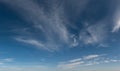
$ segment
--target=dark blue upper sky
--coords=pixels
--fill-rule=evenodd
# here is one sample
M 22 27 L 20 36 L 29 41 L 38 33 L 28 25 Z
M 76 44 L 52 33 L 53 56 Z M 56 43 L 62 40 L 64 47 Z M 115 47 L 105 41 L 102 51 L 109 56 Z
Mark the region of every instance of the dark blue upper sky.
M 120 6 L 119 8 L 120 1 L 118 0 L 0 0 L 0 56 L 0 66 L 2 66 L 0 71 L 8 71 L 9 69 L 17 71 L 20 69 L 20 71 L 26 70 L 27 71 L 40 71 L 39 69 L 46 71 L 55 71 L 61 69 L 63 69 L 63 71 L 77 71 L 81 70 L 85 71 L 89 71 L 93 70 L 94 71 L 98 71 L 103 70 L 101 71 L 109 70 L 107 67 L 112 67 L 110 70 L 113 71 L 119 71 L 120 53 L 120 43 L 119 45 L 120 39 L 120 29 Z M 4 66 L 9 66 L 8 70 L 6 70 Z M 32 69 L 25 67 L 23 66 L 30 66 L 31 68 Z M 14 66 L 21 66 L 21 68 L 17 67 Z M 83 68 L 88 68 L 89 70 L 85 69 Z

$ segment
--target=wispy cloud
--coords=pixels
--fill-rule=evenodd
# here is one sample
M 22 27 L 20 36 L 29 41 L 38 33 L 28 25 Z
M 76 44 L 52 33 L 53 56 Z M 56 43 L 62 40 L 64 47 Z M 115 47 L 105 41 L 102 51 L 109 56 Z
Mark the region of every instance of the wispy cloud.
M 70 60 L 69 62 L 75 62 L 83 60 L 81 58 L 77 58 L 77 59 Z
M 0 59 L 0 65 L 5 65 L 3 64 L 14 62 L 14 58 L 3 58 L 5 59 Z
M 53 49 L 45 47 L 47 46 L 45 45 L 39 41 L 34 39 L 30 39 L 18 38 L 14 38 L 18 41 L 21 42 L 35 46 L 36 48 L 45 49 L 43 50 L 53 51 Z
M 75 47 L 79 45 L 79 40 L 77 36 L 73 35 L 71 37 L 73 40 L 71 44 L 72 47 Z
M 120 12 L 119 8 L 115 14 L 114 21 L 114 26 L 112 30 L 112 32 L 115 32 L 119 31 L 120 27 L 120 13 L 118 12 Z
M 70 60 L 62 62 L 61 61 L 58 65 L 58 67 L 64 70 L 65 68 L 65 70 L 68 69 L 68 70 L 71 69 L 75 69 L 79 67 L 87 66 L 91 66 L 101 64 L 115 62 L 113 63 L 118 62 L 120 62 L 120 60 L 109 58 L 105 57 L 105 54 L 100 55 L 96 54 L 92 54 L 94 55 L 83 56 L 83 57 Z
M 14 60 L 14 58 L 5 58 L 7 59 L 3 59 L 3 61 L 8 62 L 13 62 Z
M 103 59 L 103 63 L 108 63 L 115 62 L 113 63 L 120 62 L 120 60 L 116 59 L 112 59 L 108 58 L 104 60 Z
M 113 32 L 117 32 L 120 28 L 120 20 L 118 20 L 115 25 L 112 31 Z
M 41 45 L 40 40 L 31 40 L 32 39 L 36 38 L 41 37 L 41 34 L 45 37 L 41 38 L 47 46 L 48 45 L 50 45 L 45 47 L 51 49 L 51 47 L 56 47 L 56 45 L 58 45 L 57 47 L 61 46 L 63 42 L 65 44 L 70 44 L 69 40 L 70 34 L 68 31 L 68 30 L 65 24 L 67 23 L 67 21 L 65 17 L 67 16 L 64 15 L 64 11 L 61 4 L 61 7 L 57 7 L 57 4 L 54 3 L 54 0 L 52 1 L 47 2 L 50 9 L 49 9 L 50 11 L 49 12 L 45 12 L 45 6 L 38 6 L 40 5 L 34 2 L 36 1 L 30 0 L 23 0 L 25 1 L 18 0 L 14 0 L 14 2 L 12 2 L 9 0 L 3 0 L 1 1 L 7 4 L 17 12 L 22 15 L 24 19 L 28 21 L 28 22 L 32 24 L 31 28 L 29 30 L 33 30 L 32 27 L 33 28 L 38 31 L 38 33 L 42 33 L 38 35 L 39 34 L 32 32 L 32 34 L 36 34 L 36 37 L 31 38 L 23 37 L 30 40 L 28 40 L 24 40 L 18 39 L 18 41 L 22 41 L 26 43 L 32 44 L 38 46 L 43 47 L 43 45 Z M 27 36 L 32 36 L 30 35 L 25 35 L 23 32 L 22 35 Z
M 92 65 L 98 63 L 96 62 L 93 63 L 92 61 L 91 63 L 85 60 L 92 59 L 91 61 L 95 58 L 99 58 L 101 56 L 99 55 L 89 55 L 87 56 L 83 56 L 85 57 L 75 59 L 69 60 L 65 62 L 60 62 L 62 63 L 58 64 L 58 68 L 59 67 L 63 69 L 70 69 L 75 68 L 80 66 L 89 65 L 87 64 Z
M 20 38 L 16 38 L 17 41 L 18 39 L 18 41 L 30 44 L 40 47 L 44 47 L 45 46 L 41 43 L 35 40 L 31 39 L 32 40 L 28 39 Z
M 19 41 L 30 44 L 34 45 L 36 48 L 36 46 L 42 49 L 51 50 L 55 51 L 55 49 L 58 50 L 57 48 L 60 48 L 64 46 L 65 45 L 67 45 L 67 47 L 76 47 L 80 45 L 78 44 L 92 44 L 101 43 L 105 39 L 107 35 L 106 24 L 102 22 L 101 21 L 93 24 L 91 24 L 87 21 L 81 22 L 83 25 L 84 26 L 80 29 L 72 27 L 75 26 L 76 26 L 74 22 L 72 24 L 70 21 L 66 13 L 65 7 L 64 7 L 65 5 L 59 1 L 56 2 L 55 0 L 49 1 L 45 1 L 47 6 L 49 7 L 49 9 L 47 8 L 48 11 L 46 11 L 46 6 L 42 5 L 40 5 L 34 1 L 32 0 L 12 0 L 14 1 L 8 0 L 1 0 L 0 2 L 2 2 L 6 4 L 11 8 L 15 10 L 17 13 L 21 15 L 24 20 L 31 25 L 28 29 L 30 30 L 26 32 L 30 33 L 26 35 L 26 34 L 27 33 L 22 31 L 16 32 L 17 33 L 22 32 L 18 35 L 15 36 L 20 36 L 26 39 L 18 39 L 18 41 Z M 82 7 L 85 6 L 89 3 L 89 0 L 84 0 L 86 1 L 78 2 L 82 4 L 78 4 L 77 2 L 78 1 L 70 1 L 70 6 L 72 5 L 78 9 L 75 9 L 77 13 L 75 14 L 76 16 L 81 13 L 86 7 Z M 77 33 L 73 34 L 74 33 L 71 33 L 70 29 L 75 29 L 73 30 L 79 29 L 76 31 L 78 31 Z M 84 22 L 88 22 L 89 24 L 86 26 Z M 73 26 L 69 28 L 70 25 L 72 25 Z M 74 35 L 76 36 L 70 37 L 73 35 Z M 73 2 L 76 3 L 73 5 Z M 38 38 L 40 39 L 35 39 Z M 43 41 L 42 43 L 40 42 Z M 59 4 L 59 8 L 58 6 Z M 37 29 L 37 33 L 36 31 Z M 80 9 L 82 10 L 79 10 Z M 101 37 L 102 36 L 104 37 Z
M 87 60 L 97 58 L 101 56 L 102 55 L 87 55 L 89 56 L 85 56 L 84 59 Z
M 102 22 L 97 23 L 93 25 L 91 25 L 85 28 L 85 30 L 84 28 L 82 32 L 80 32 L 79 37 L 80 41 L 81 41 L 86 44 L 94 44 L 99 43 L 103 41 L 104 41 L 104 40 L 107 36 L 108 29 L 107 31 L 106 26 L 107 25 L 103 23 L 105 22 L 100 21 Z M 104 37 L 101 37 L 102 36 Z
M 66 69 L 72 69 L 77 67 L 84 63 L 84 61 L 76 61 L 74 62 L 67 62 L 63 63 L 65 62 L 59 64 L 57 67 L 63 69 L 63 70 Z

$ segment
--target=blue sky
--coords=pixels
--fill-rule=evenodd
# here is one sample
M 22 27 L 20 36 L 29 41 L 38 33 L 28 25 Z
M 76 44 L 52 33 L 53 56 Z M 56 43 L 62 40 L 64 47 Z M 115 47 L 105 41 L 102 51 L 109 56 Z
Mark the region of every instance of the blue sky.
M 49 0 L 0 0 L 0 71 L 62 71 L 116 71 L 120 71 L 120 43 L 119 45 L 120 39 L 120 8 L 119 10 L 120 6 L 119 7 L 120 1 L 118 0 Z

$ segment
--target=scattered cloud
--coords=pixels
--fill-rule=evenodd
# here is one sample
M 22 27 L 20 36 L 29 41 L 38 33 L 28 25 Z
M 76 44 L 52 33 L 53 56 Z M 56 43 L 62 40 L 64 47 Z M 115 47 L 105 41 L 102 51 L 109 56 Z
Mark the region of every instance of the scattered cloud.
M 89 62 L 84 65 L 84 66 L 88 66 L 100 64 L 100 62 Z
M 83 43 L 86 44 L 94 44 L 99 43 L 101 44 L 97 47 L 109 47 L 106 45 L 100 43 L 102 42 L 106 39 L 108 30 L 106 28 L 106 23 L 99 21 L 96 23 L 90 24 L 89 26 L 89 22 L 86 24 L 86 27 L 82 27 L 81 29 L 77 30 L 77 33 L 75 33 L 79 35 L 70 36 L 74 34 L 72 34 L 70 30 L 69 32 L 68 26 L 72 25 L 72 29 L 76 30 L 77 29 L 75 26 L 75 29 L 73 28 L 75 23 L 71 24 L 69 20 L 68 20 L 64 10 L 64 8 L 61 3 L 59 8 L 57 5 L 54 1 L 46 1 L 49 6 L 48 7 L 50 8 L 48 12 L 45 11 L 45 6 L 40 5 L 35 2 L 36 1 L 30 0 L 0 0 L 0 2 L 2 2 L 9 6 L 9 7 L 13 9 L 21 15 L 25 20 L 26 21 L 31 24 L 32 24 L 30 29 L 30 26 L 27 30 L 29 29 L 31 31 L 32 29 L 32 32 L 27 35 L 23 33 L 29 32 L 24 29 L 20 31 L 23 32 L 19 35 L 17 35 L 21 37 L 15 37 L 15 41 L 16 40 L 23 43 L 33 45 L 33 47 L 35 47 L 49 51 L 55 51 L 59 49 L 63 44 L 64 47 L 64 43 L 66 45 L 74 47 L 78 46 Z M 76 68 L 82 66 L 89 66 L 104 63 L 116 62 L 120 62 L 120 60 L 119 60 L 112 58 L 107 58 L 103 56 L 105 55 L 91 54 L 93 55 L 82 56 L 84 57 L 69 60 L 64 62 L 58 63 L 57 67 L 59 68 L 66 69 Z M 45 67 L 37 66 L 38 67 L 19 68 L 21 67 L 1 68 L 0 66 L 0 71 L 9 71 L 9 69 L 11 69 L 11 71 L 17 70 L 15 71 L 36 71 L 40 70 L 45 71 L 54 71 L 50 69 Z M 88 3 L 90 1 L 86 0 L 82 1 L 83 2 L 79 2 L 76 0 L 74 1 L 70 1 L 72 8 L 73 12 L 75 9 L 73 8 L 77 8 L 76 10 L 76 14 L 74 15 L 80 15 L 82 11 Z M 120 27 L 120 11 L 118 11 L 118 12 L 115 19 L 114 26 L 112 30 L 112 32 L 116 32 L 119 31 Z M 12 58 L 6 58 L 0 60 L 0 64 L 3 64 L 8 62 L 12 62 L 15 60 Z M 37 36 L 32 36 L 32 34 L 36 35 Z M 38 39 L 37 38 L 41 37 L 42 35 L 42 38 Z M 34 32 L 34 30 L 37 30 L 37 32 Z M 75 3 L 76 5 L 74 6 L 73 4 Z M 58 3 L 60 3 L 59 0 Z M 80 22 L 81 23 L 83 24 L 84 23 Z M 81 3 L 83 4 L 78 4 Z M 79 8 L 79 12 L 78 10 Z M 18 33 L 17 31 L 16 33 Z M 81 7 L 78 7 L 79 6 Z M 78 19 L 78 16 L 77 17 Z M 108 25 L 107 26 L 108 28 Z M 20 36 L 21 35 L 23 36 Z M 43 60 L 44 62 L 44 59 Z
M 118 9 L 116 13 L 115 11 L 115 16 L 113 20 L 114 21 L 113 25 L 114 23 L 114 26 L 112 30 L 112 32 L 116 32 L 119 31 L 120 27 L 120 12 L 119 14 L 120 10 Z
M 81 41 L 85 44 L 93 44 L 100 43 L 105 40 L 105 39 L 107 36 L 108 30 L 106 28 L 106 24 L 104 24 L 104 21 L 102 21 L 96 24 L 91 25 L 87 27 L 84 29 L 82 29 L 84 30 L 80 32 L 79 37 L 80 41 Z M 102 36 L 102 37 L 101 38 L 101 36 Z
M 98 58 L 100 56 L 98 55 L 89 55 L 87 56 L 82 57 L 84 58 L 79 58 L 66 61 L 67 62 L 62 62 L 58 64 L 58 67 L 64 69 L 70 69 L 75 68 L 81 66 L 90 64 L 88 65 L 92 64 L 91 65 L 95 64 L 95 61 L 94 63 L 92 62 L 90 63 L 85 61 L 89 59 Z M 97 62 L 96 61 L 96 63 L 97 63 Z
M 74 40 L 73 41 L 71 44 L 72 47 L 75 47 L 79 45 L 78 37 L 74 35 L 73 35 L 70 37 Z
M 70 60 L 69 62 L 76 62 L 82 60 L 81 58 L 77 58 L 77 59 Z
M 109 58 L 105 57 L 105 55 L 103 54 L 101 55 L 95 54 L 93 55 L 83 56 L 83 57 L 70 60 L 64 62 L 60 62 L 58 65 L 58 68 L 60 68 L 64 70 L 69 69 L 75 69 L 79 67 L 87 66 L 91 66 L 101 64 L 115 62 L 113 63 L 120 62 L 120 60 Z
M 22 42 L 34 45 L 40 47 L 44 47 L 44 45 L 38 41 L 31 39 L 18 38 L 15 38 L 16 40 Z
M 116 23 L 116 24 L 113 29 L 112 32 L 117 32 L 120 28 L 120 21 L 119 19 Z
M 84 59 L 87 60 L 88 60 L 100 57 L 102 55 L 87 55 L 89 56 L 85 56 Z
M 15 60 L 12 58 L 7 58 L 2 60 L 5 62 L 13 62 Z
M 120 62 L 120 60 L 119 60 L 118 60 L 113 59 L 109 61 L 113 62 Z
M 18 38 L 14 38 L 18 41 L 21 42 L 32 45 L 38 48 L 50 51 L 53 51 L 51 49 L 46 47 L 46 45 L 45 45 L 39 41 L 34 39 L 30 39 Z
M 36 46 L 42 47 L 44 49 L 52 49 L 54 50 L 53 46 L 56 50 L 56 47 L 62 46 L 63 42 L 65 44 L 70 44 L 69 39 L 69 38 L 71 34 L 69 33 L 67 28 L 65 24 L 67 23 L 67 21 L 65 17 L 67 16 L 64 15 L 64 11 L 61 4 L 61 7 L 56 8 L 54 8 L 58 5 L 53 2 L 55 1 L 49 1 L 49 4 L 48 5 L 50 9 L 49 9 L 50 11 L 49 12 L 45 12 L 45 6 L 38 6 L 40 5 L 35 2 L 36 1 L 30 0 L 25 0 L 23 1 L 19 0 L 15 0 L 12 2 L 9 0 L 2 0 L 2 2 L 6 4 L 12 8 L 17 12 L 23 16 L 23 17 L 27 22 L 32 24 L 30 30 L 32 29 L 34 31 L 33 29 L 37 30 L 39 32 L 37 33 L 36 33 L 32 32 L 31 35 L 27 35 L 23 33 L 22 34 L 24 36 L 25 36 L 26 40 L 24 39 L 25 40 L 21 39 L 18 39 L 18 41 L 22 41 L 26 43 L 32 44 Z M 41 39 L 43 40 L 45 45 L 46 45 L 46 48 L 40 43 Z M 33 34 L 37 36 L 32 38 L 27 38 L 26 36 L 31 37 L 32 33 Z M 33 40 L 33 39 L 41 37 L 41 36 L 42 33 L 43 37 L 39 40 Z M 19 35 L 18 36 L 22 35 L 21 34 Z M 48 3 L 47 0 L 46 2 Z M 40 33 L 41 33 L 41 34 L 37 34 Z M 57 45 L 59 46 L 56 46 Z
M 100 44 L 95 48 L 105 47 L 103 48 L 111 47 L 109 45 L 104 43 L 105 44 Z
M 14 58 L 3 58 L 5 59 L 0 59 L 0 65 L 5 65 L 3 64 L 14 62 Z
M 63 69 L 70 69 L 75 68 L 79 66 L 85 62 L 82 61 L 78 61 L 74 62 L 68 62 L 64 63 L 64 62 L 59 64 L 57 67 Z
M 46 6 L 42 5 L 40 5 L 34 1 L 32 0 L 13 0 L 13 2 L 10 0 L 1 0 L 0 2 L 2 2 L 6 4 L 16 12 L 21 15 L 24 20 L 28 22 L 26 23 L 31 25 L 29 28 L 27 27 L 24 28 L 28 28 L 28 29 L 33 32 L 25 31 L 24 33 L 22 29 L 21 32 L 21 34 L 15 36 L 20 36 L 24 38 L 26 39 L 24 39 L 18 38 L 17 41 L 20 41 L 28 44 L 35 45 L 32 47 L 37 47 L 41 49 L 44 49 L 50 51 L 55 51 L 59 49 L 63 49 L 60 47 L 64 47 L 64 45 L 68 47 L 76 47 L 80 45 L 78 44 L 95 44 L 103 42 L 106 39 L 108 30 L 106 29 L 106 25 L 109 26 L 102 20 L 101 20 L 92 24 L 87 21 L 81 22 L 83 26 L 81 29 L 75 28 L 73 28 L 75 25 L 75 23 L 71 23 L 65 11 L 66 11 L 63 3 L 60 2 L 62 1 L 58 1 L 56 2 L 55 0 L 49 1 L 45 1 L 47 6 L 49 7 L 48 11 L 46 13 Z M 75 16 L 79 15 L 83 12 L 84 8 L 85 10 L 88 3 L 89 5 L 89 0 L 86 0 L 78 3 L 82 3 L 80 4 L 77 3 L 79 1 L 70 1 L 69 4 L 71 6 L 73 6 L 78 9 L 74 9 L 77 10 Z M 71 33 L 70 29 L 77 30 L 79 32 L 73 31 L 76 32 L 75 34 Z M 71 39 L 71 35 L 76 35 L 74 36 Z M 73 26 L 69 28 L 70 25 L 72 25 Z M 30 34 L 28 34 L 26 36 L 26 32 Z M 58 3 L 59 5 L 61 7 L 58 7 Z M 86 22 L 87 22 L 87 24 L 83 23 Z M 74 4 L 75 2 L 75 5 L 72 4 Z M 119 20 L 118 23 L 119 25 Z M 115 27 L 114 29 L 116 30 Z M 15 32 L 18 33 L 20 32 Z M 66 0 L 65 2 L 67 2 Z M 36 31 L 37 29 L 37 33 Z M 37 39 L 38 38 L 40 39 Z M 41 42 L 42 41 L 44 42 Z

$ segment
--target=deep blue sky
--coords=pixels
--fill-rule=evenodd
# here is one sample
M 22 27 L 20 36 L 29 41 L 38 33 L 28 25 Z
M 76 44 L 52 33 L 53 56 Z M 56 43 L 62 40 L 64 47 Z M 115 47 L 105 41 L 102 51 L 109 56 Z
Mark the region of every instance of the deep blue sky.
M 105 70 L 114 71 L 118 71 L 120 70 L 119 65 L 120 67 L 120 43 L 119 45 L 120 39 L 120 5 L 119 7 L 120 1 L 118 0 L 0 0 L 0 67 L 0 71 L 54 71 L 59 70 L 59 69 L 63 71 L 95 71 L 107 71 Z M 7 67 L 8 69 L 5 68 Z

